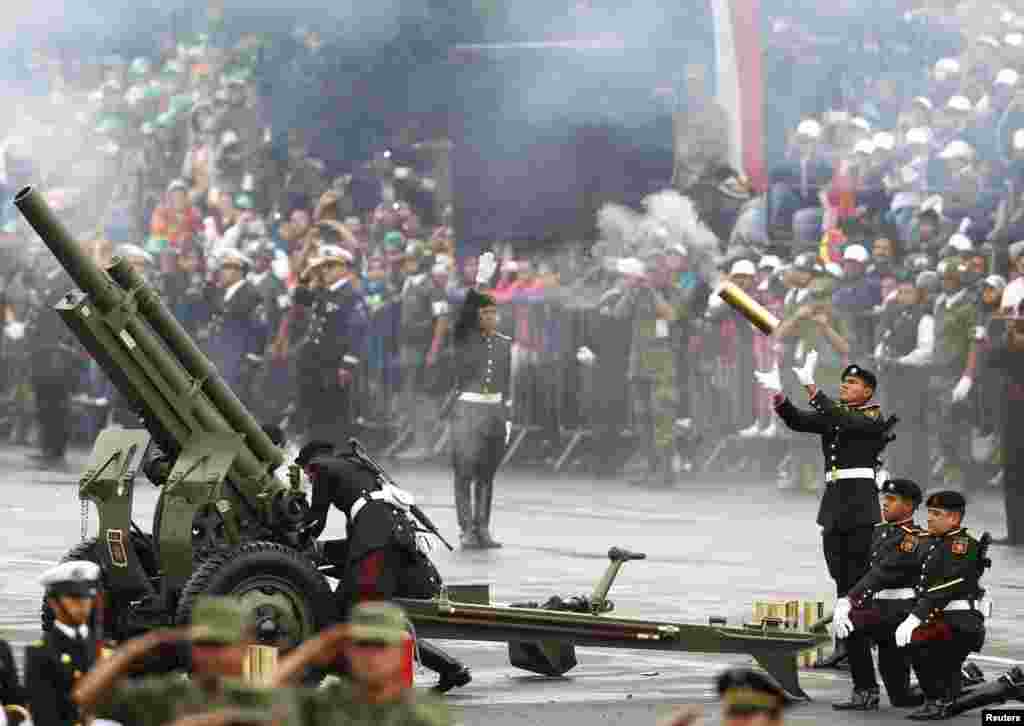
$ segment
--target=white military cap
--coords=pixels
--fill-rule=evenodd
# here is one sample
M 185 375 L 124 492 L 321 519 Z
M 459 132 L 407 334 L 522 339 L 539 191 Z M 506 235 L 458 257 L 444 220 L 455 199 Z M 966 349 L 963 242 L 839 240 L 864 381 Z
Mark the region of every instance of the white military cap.
M 875 147 L 871 141 L 867 140 L 862 140 L 857 142 L 854 148 L 854 153 L 860 153 L 870 155 L 874 153 Z
M 1016 85 L 1019 79 L 1019 74 L 1014 68 L 1003 68 L 998 73 L 994 81 L 994 85 Z
M 309 261 L 309 269 L 311 269 L 330 262 L 335 262 L 347 265 L 351 265 L 354 261 L 354 256 L 347 250 L 339 246 L 333 245 L 325 245 L 320 247 L 318 254 Z
M 154 265 L 154 258 L 149 252 L 138 246 L 133 244 L 120 244 L 114 250 L 114 256 L 129 259 L 143 259 L 147 264 Z
M 746 275 L 755 276 L 757 271 L 753 262 L 747 259 L 740 259 L 733 263 L 730 270 L 730 275 Z
M 626 258 L 619 261 L 618 266 L 619 273 L 625 276 L 640 277 L 646 273 L 646 266 L 641 260 L 634 258 Z
M 889 132 L 878 132 L 873 137 L 872 142 L 876 150 L 880 149 L 888 151 L 892 150 L 895 146 L 895 136 Z
M 1023 255 L 1024 255 L 1024 240 L 1020 241 L 1016 241 L 1008 247 L 1008 252 L 1010 260 L 1015 260 Z
M 820 123 L 813 119 L 805 119 L 799 123 L 796 134 L 816 139 L 820 137 L 822 130 Z
M 948 144 L 938 156 L 942 159 L 963 159 L 972 158 L 974 154 L 973 148 L 966 142 L 959 139 L 955 139 Z
M 973 109 L 973 105 L 969 99 L 962 95 L 954 95 L 947 101 L 947 108 L 962 112 L 969 112 Z
M 959 252 L 965 252 L 973 250 L 973 244 L 967 236 L 957 232 L 950 237 L 948 244 Z
M 1019 151 L 1024 149 L 1024 129 L 1018 129 L 1014 131 L 1012 139 L 1012 144 L 1014 149 Z
M 865 264 L 869 258 L 869 254 L 867 250 L 864 246 L 857 244 L 853 244 L 846 248 L 843 254 L 843 260 L 850 260 Z
M 1003 42 L 1007 45 L 1015 47 L 1019 47 L 1024 44 L 1024 34 L 1017 32 L 1013 32 L 1004 36 Z
M 97 593 L 98 586 L 101 576 L 101 571 L 98 565 L 90 561 L 79 560 L 62 563 L 44 572 L 39 579 L 40 585 L 49 593 L 56 595 L 69 595 L 83 597 L 94 597 Z

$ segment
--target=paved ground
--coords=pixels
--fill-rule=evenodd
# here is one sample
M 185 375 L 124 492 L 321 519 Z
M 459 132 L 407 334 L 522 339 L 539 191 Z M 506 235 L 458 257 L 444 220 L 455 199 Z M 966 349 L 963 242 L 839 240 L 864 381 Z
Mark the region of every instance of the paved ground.
M 817 498 L 809 494 L 783 496 L 770 484 L 705 480 L 681 485 L 672 491 L 636 489 L 618 481 L 565 478 L 516 470 L 501 475 L 495 506 L 495 535 L 507 545 L 496 552 L 450 553 L 438 546 L 432 554 L 449 583 L 491 583 L 493 600 L 504 602 L 588 593 L 604 568 L 607 549 L 613 544 L 648 553 L 648 560 L 626 564 L 612 592 L 617 612 L 703 623 L 712 615 L 724 615 L 734 624 L 750 617 L 751 602 L 761 599 L 832 599 L 814 523 Z M 715 672 L 732 663 L 744 663 L 743 657 L 634 653 L 620 650 L 578 649 L 579 666 L 561 679 L 539 677 L 510 667 L 504 646 L 488 643 L 442 643 L 474 669 L 474 682 L 449 697 L 464 723 L 489 725 L 567 723 L 649 724 L 682 703 L 706 703 L 706 723 L 718 723 L 710 685 Z M 0 572 L 0 629 L 19 646 L 38 634 L 39 573 L 79 541 L 81 534 L 76 478 L 85 454 L 77 454 L 68 473 L 32 471 L 24 449 L 0 448 L 0 505 L 5 541 Z M 981 665 L 993 677 L 1024 657 L 1024 551 L 993 548 L 994 568 L 984 580 L 997 603 Z M 805 671 L 801 681 L 815 701 L 792 711 L 791 723 L 903 722 L 903 711 L 885 710 L 872 717 L 840 716 L 827 706 L 850 688 L 846 673 Z M 391 470 L 399 483 L 414 492 L 440 528 L 455 540 L 456 528 L 448 473 L 441 467 L 396 467 Z M 1005 533 L 1000 498 L 993 492 L 971 497 L 967 524 L 977 531 L 991 530 L 996 537 Z M 157 489 L 139 478 L 134 519 L 146 530 L 151 520 Z M 343 518 L 331 522 L 325 537 L 342 535 Z M 979 714 L 961 716 L 957 723 L 975 722 Z M 421 683 L 430 684 L 430 673 L 423 673 Z

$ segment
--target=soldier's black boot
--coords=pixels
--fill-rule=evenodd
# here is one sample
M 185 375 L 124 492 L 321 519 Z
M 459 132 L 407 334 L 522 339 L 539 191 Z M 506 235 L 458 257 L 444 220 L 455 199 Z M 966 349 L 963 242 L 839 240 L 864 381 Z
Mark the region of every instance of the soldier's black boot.
M 469 683 L 472 679 L 471 673 L 467 667 L 440 648 L 428 642 L 420 640 L 417 644 L 421 664 L 439 674 L 440 680 L 433 690 L 439 693 L 445 693 L 456 687 L 460 687 Z
M 846 643 L 844 639 L 839 639 L 835 641 L 835 647 L 831 655 L 824 660 L 815 664 L 814 668 L 835 668 L 839 669 L 843 668 L 848 655 Z
M 455 481 L 455 501 L 458 524 L 460 531 L 460 542 L 462 549 L 479 549 L 481 545 L 476 532 L 472 509 L 471 492 L 472 480 L 456 476 Z
M 907 719 L 916 721 L 937 720 L 936 718 L 941 712 L 937 701 L 926 697 L 923 705 L 919 708 L 906 716 Z
M 858 689 L 854 688 L 849 699 L 845 701 L 832 704 L 832 708 L 839 711 L 852 710 L 865 711 L 878 710 L 880 702 L 879 690 L 877 688 L 873 689 Z
M 477 494 L 476 531 L 481 547 L 489 549 L 494 548 L 501 548 L 503 545 L 492 537 L 489 530 L 493 499 L 493 480 L 478 482 Z

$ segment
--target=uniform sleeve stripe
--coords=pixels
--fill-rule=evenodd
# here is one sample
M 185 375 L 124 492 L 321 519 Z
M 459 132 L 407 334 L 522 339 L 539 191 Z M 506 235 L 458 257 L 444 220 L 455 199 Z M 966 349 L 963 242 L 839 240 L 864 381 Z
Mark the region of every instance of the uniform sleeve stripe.
M 926 592 L 933 592 L 941 590 L 964 582 L 964 578 L 961 577 L 946 583 L 928 589 Z

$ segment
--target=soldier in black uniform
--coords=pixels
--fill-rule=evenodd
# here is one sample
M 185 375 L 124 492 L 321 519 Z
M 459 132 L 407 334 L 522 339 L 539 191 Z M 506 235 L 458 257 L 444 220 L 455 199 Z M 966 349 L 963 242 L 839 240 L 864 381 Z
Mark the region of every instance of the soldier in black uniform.
M 15 705 L 24 707 L 26 703 L 25 693 L 20 681 L 12 650 L 8 642 L 0 638 L 0 707 Z
M 928 425 L 928 407 L 932 402 L 928 389 L 935 339 L 935 323 L 927 297 L 927 291 L 912 281 L 904 281 L 899 284 L 895 301 L 889 303 L 880 326 L 879 340 L 875 357 L 887 376 L 886 399 L 887 407 L 900 413 L 901 435 L 888 453 L 887 470 L 925 486 L 928 481 L 932 464 L 928 456 L 921 455 L 929 450 Z
M 456 507 L 463 548 L 496 548 L 502 546 L 491 535 L 489 527 L 493 500 L 494 478 L 505 452 L 510 432 L 510 414 L 511 339 L 497 332 L 497 307 L 493 297 L 470 288 L 454 329 L 454 401 L 452 413 L 452 433 Z M 488 279 L 494 271 L 485 254 L 481 259 L 478 284 Z
M 984 568 L 984 559 L 979 542 L 961 525 L 967 504 L 963 495 L 955 491 L 940 491 L 927 498 L 929 537 L 922 542 L 920 572 L 915 588 L 917 595 L 912 611 L 896 630 L 896 642 L 900 647 L 909 646 L 914 669 L 925 697 L 925 705 L 907 717 L 916 720 L 940 720 L 949 717 L 949 708 L 960 692 L 962 667 L 969 653 L 980 651 L 985 635 L 986 602 L 979 581 Z
M 782 393 L 777 371 L 755 374 L 763 386 L 775 392 L 775 411 L 791 430 L 820 435 L 825 462 L 826 487 L 819 508 L 817 522 L 822 531 L 823 549 L 830 576 L 835 580 L 838 598 L 844 598 L 850 589 L 868 570 L 874 525 L 880 520 L 876 476 L 880 453 L 892 438 L 889 432 L 896 420 L 883 418 L 879 405 L 869 403 L 878 383 L 873 373 L 856 365 L 850 365 L 842 372 L 839 401 L 834 401 L 817 388 L 813 378 L 817 360 L 816 350 L 806 356 L 805 368 L 793 370 L 808 393 L 813 411 L 803 411 L 795 407 Z M 845 642 L 840 639 L 831 658 L 820 664 L 826 666 L 836 665 L 846 654 Z
M 267 317 L 261 294 L 245 277 L 252 262 L 236 250 L 228 249 L 219 258 L 219 279 L 220 289 L 213 294 L 211 323 L 203 336 L 211 358 L 225 382 L 247 403 L 251 398 L 247 386 L 252 370 L 262 355 L 268 339 Z
M 361 370 L 369 322 L 365 297 L 351 284 L 353 255 L 341 247 L 325 245 L 312 260 L 304 276 L 319 275 L 322 285 L 315 291 L 303 285 L 295 291 L 295 303 L 312 308 L 310 325 L 297 353 L 298 403 L 306 420 L 305 427 L 306 440 L 346 441 L 351 433 L 351 397 L 356 385 L 356 374 Z
M 409 501 L 408 493 L 389 485 L 381 485 L 375 474 L 355 457 L 344 453 L 326 442 L 314 441 L 303 447 L 295 461 L 306 473 L 313 485 L 313 501 L 310 514 L 310 534 L 317 536 L 323 531 L 331 504 L 347 516 L 347 534 L 343 555 L 335 554 L 331 561 L 344 571 L 336 591 L 341 619 L 346 618 L 354 605 L 361 602 L 402 597 L 428 599 L 439 594 L 442 583 L 441 576 L 416 541 L 415 528 L 406 511 Z M 436 690 L 444 692 L 469 683 L 471 678 L 468 668 L 438 647 L 421 640 L 418 643 L 421 663 L 441 675 Z
M 96 658 L 95 634 L 89 626 L 101 575 L 99 566 L 89 561 L 70 561 L 46 571 L 40 581 L 46 592 L 47 603 L 56 616 L 54 626 L 43 638 L 27 647 L 25 661 L 25 683 L 28 705 L 35 725 L 42 726 L 80 726 L 82 718 L 70 695 L 76 683 L 94 665 Z
M 921 540 L 928 534 L 914 523 L 913 515 L 923 498 L 918 484 L 906 479 L 893 479 L 885 482 L 881 490 L 884 521 L 876 525 L 871 547 L 870 570 L 836 603 L 833 625 L 838 637 L 846 638 L 853 688 L 852 696 L 846 701 L 833 704 L 835 710 L 876 710 L 879 706 L 879 691 L 871 655 L 872 642 L 878 645 L 879 670 L 891 703 L 896 707 L 920 705 L 920 700 L 909 695 L 910 658 L 905 649 L 897 648 L 894 632 L 913 606 L 920 567 L 919 549 Z
M 79 370 L 85 359 L 79 357 L 69 332 L 53 308 L 73 286 L 69 277 L 58 266 L 43 277 L 42 304 L 33 309 L 27 325 L 27 334 L 31 383 L 34 392 L 39 435 L 40 452 L 32 457 L 43 467 L 62 467 L 70 436 L 71 416 L 71 397 L 76 384 Z

